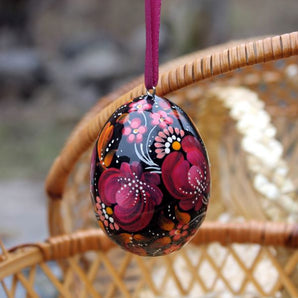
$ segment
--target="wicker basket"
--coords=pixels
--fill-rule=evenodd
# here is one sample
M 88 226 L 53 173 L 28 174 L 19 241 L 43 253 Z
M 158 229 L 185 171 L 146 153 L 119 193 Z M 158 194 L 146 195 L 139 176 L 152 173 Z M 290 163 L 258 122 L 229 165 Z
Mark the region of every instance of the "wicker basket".
M 212 168 L 212 190 L 207 220 L 189 245 L 177 253 L 161 258 L 142 258 L 123 251 L 115 246 L 96 225 L 89 197 L 89 165 L 91 150 L 99 131 L 111 113 L 124 102 L 145 92 L 142 77 L 100 100 L 77 126 L 59 156 L 54 163 L 46 181 L 46 188 L 49 198 L 49 226 L 51 237 L 43 243 L 21 245 L 8 251 L 2 246 L 3 253 L 0 257 L 0 278 L 3 290 L 10 297 L 19 296 L 38 297 L 131 297 L 199 297 L 206 294 L 211 297 L 239 295 L 243 297 L 269 296 L 298 297 L 298 209 L 297 205 L 298 119 L 298 32 L 257 40 L 230 43 L 182 57 L 161 67 L 160 82 L 156 90 L 159 95 L 164 95 L 180 105 L 188 112 L 196 123 L 208 149 Z

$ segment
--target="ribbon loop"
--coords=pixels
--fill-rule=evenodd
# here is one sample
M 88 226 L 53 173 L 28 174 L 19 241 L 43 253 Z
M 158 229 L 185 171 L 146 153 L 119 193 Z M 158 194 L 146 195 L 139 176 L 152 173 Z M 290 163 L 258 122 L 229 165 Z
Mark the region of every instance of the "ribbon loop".
M 159 40 L 160 20 L 161 0 L 145 0 L 145 7 L 146 29 L 146 45 L 145 68 L 145 85 L 148 91 L 149 90 L 156 86 L 158 82 L 159 70 Z

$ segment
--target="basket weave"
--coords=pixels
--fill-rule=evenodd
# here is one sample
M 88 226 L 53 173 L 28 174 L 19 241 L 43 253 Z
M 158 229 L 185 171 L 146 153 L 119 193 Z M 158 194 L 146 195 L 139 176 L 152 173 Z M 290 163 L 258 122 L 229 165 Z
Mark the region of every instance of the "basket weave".
M 45 286 L 40 276 L 46 276 L 50 293 L 58 293 L 63 297 L 196 297 L 207 293 L 216 296 L 225 295 L 298 297 L 298 243 L 297 176 L 298 148 L 297 144 L 298 118 L 298 32 L 263 39 L 230 43 L 182 57 L 161 67 L 157 94 L 166 96 L 183 107 L 191 116 L 198 127 L 209 153 L 212 169 L 212 191 L 207 219 L 189 246 L 175 254 L 160 258 L 141 258 L 116 248 L 99 229 L 94 230 L 95 222 L 89 197 L 89 164 L 92 147 L 101 128 L 115 109 L 125 102 L 145 93 L 142 77 L 100 100 L 77 126 L 53 165 L 46 181 L 46 188 L 49 198 L 49 227 L 51 236 L 46 242 L 30 245 L 22 245 L 7 252 L 3 246 L 3 253 L 0 257 L 0 278 L 2 286 L 8 297 L 13 297 L 21 290 L 30 297 L 42 296 Z M 260 134 L 259 141 L 247 147 L 250 127 L 241 115 L 249 110 L 262 117 L 264 126 L 253 133 Z M 252 146 L 260 146 L 270 154 L 264 157 L 253 154 Z M 264 140 L 270 145 L 264 148 Z M 276 158 L 270 163 L 271 156 Z

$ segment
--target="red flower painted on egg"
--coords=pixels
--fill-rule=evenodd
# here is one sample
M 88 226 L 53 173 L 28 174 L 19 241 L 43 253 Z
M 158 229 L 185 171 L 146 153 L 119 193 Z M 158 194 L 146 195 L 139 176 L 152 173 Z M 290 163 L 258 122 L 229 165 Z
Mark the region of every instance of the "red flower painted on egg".
M 99 179 L 98 188 L 100 197 L 105 206 L 114 206 L 113 213 L 113 217 L 115 221 L 120 227 L 126 231 L 131 232 L 139 231 L 146 227 L 150 222 L 153 216 L 155 206 L 161 204 L 163 195 L 157 185 L 160 184 L 160 178 L 157 173 L 143 172 L 141 164 L 137 162 L 130 164 L 123 162 L 121 165 L 120 169 L 115 168 L 111 168 L 104 171 Z
M 171 196 L 178 200 L 180 208 L 186 211 L 190 210 L 194 208 L 197 212 L 203 204 L 207 205 L 210 185 L 210 175 L 207 160 L 203 153 L 203 149 L 201 144 L 195 137 L 188 135 L 183 138 L 181 142 L 182 150 L 184 152 L 178 151 L 171 152 L 165 159 L 162 165 L 162 178 L 165 185 Z
M 189 235 L 188 229 L 189 231 L 189 225 L 178 224 L 176 229 L 171 230 L 169 233 L 169 234 L 172 238 L 174 241 L 178 241 L 182 238 L 184 238 Z
M 146 126 L 142 125 L 141 124 L 141 119 L 139 118 L 135 118 L 130 121 L 127 121 L 128 125 L 125 126 L 122 131 L 123 135 L 127 136 L 127 141 L 130 143 L 136 142 L 137 143 L 141 143 L 143 139 L 143 135 L 147 130 Z

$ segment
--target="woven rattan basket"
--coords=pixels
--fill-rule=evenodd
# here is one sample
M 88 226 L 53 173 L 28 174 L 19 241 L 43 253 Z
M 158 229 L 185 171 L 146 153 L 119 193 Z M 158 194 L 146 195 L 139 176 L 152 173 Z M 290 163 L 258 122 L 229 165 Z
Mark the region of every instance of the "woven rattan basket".
M 298 124 L 298 32 L 250 41 L 234 42 L 184 56 L 161 67 L 157 94 L 166 96 L 183 107 L 191 116 L 198 127 L 208 149 L 212 170 L 212 191 L 207 219 L 191 243 L 180 251 L 166 257 L 152 258 L 139 257 L 123 251 L 114 245 L 97 226 L 89 197 L 89 164 L 92 147 L 101 128 L 111 113 L 123 103 L 144 93 L 142 77 L 100 100 L 77 126 L 53 165 L 46 182 L 46 188 L 49 198 L 49 228 L 51 237 L 45 242 L 29 245 L 21 245 L 7 251 L 3 245 L 0 257 L 0 278 L 3 292 L 9 297 L 58 297 L 200 297 L 206 295 L 210 297 L 230 296 L 251 297 L 267 296 L 286 297 L 298 297 L 298 204 L 297 200 Z

